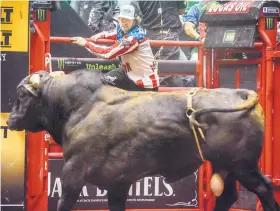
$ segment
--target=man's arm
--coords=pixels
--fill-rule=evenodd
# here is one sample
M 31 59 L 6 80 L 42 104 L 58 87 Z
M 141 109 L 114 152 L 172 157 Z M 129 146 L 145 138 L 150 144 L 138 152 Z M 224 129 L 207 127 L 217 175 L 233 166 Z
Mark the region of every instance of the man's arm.
M 196 30 L 196 26 L 198 26 L 199 22 L 199 11 L 198 9 L 194 4 L 184 16 L 184 30 L 187 35 L 192 38 L 196 40 L 200 40 L 200 36 L 198 32 Z
M 200 36 L 195 29 L 196 28 L 195 24 L 194 24 L 191 22 L 186 22 L 184 25 L 184 30 L 187 35 L 192 38 L 196 40 L 199 40 L 200 38 Z
M 130 53 L 136 50 L 138 46 L 138 42 L 134 37 L 130 36 L 126 36 L 119 42 L 117 42 L 113 45 L 109 47 L 104 46 L 100 46 L 95 44 L 91 42 L 87 42 L 85 45 L 86 49 L 88 50 L 95 55 L 101 58 L 108 59 L 116 58 L 117 57 L 126 54 Z
M 116 40 L 117 38 L 117 29 L 116 29 L 112 31 L 107 31 L 102 33 L 104 33 L 104 38 L 107 39 L 111 39 Z
M 109 31 L 104 31 L 94 35 L 95 36 L 90 37 L 93 38 L 94 40 L 101 39 L 108 39 L 117 40 L 118 32 L 120 33 L 121 30 L 120 25 L 117 25 L 116 29 Z
M 102 8 L 103 6 L 103 1 L 100 1 L 96 0 L 89 3 L 90 8 L 91 7 L 88 20 L 88 25 L 93 31 L 95 33 L 99 32 L 99 25 L 103 17 L 104 13 Z

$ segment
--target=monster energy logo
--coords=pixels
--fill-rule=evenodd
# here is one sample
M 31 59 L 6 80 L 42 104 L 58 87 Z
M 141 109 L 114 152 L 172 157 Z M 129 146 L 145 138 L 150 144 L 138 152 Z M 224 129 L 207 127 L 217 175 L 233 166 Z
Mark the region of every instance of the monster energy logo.
M 65 62 L 63 58 L 59 59 L 57 59 L 57 63 L 59 71 L 60 70 L 64 70 L 65 64 Z
M 36 17 L 37 21 L 46 21 L 47 17 L 47 13 L 46 9 L 37 9 L 36 13 Z
M 265 29 L 267 30 L 271 30 L 275 28 L 274 23 L 274 19 L 272 18 L 266 18 L 265 21 Z

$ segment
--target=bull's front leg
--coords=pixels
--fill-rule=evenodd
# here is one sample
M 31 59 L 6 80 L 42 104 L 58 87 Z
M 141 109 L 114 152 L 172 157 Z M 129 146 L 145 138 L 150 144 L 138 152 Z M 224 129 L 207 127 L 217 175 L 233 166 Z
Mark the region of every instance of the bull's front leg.
M 62 194 L 59 200 L 57 208 L 57 211 L 70 211 L 73 207 L 74 206 L 85 183 L 86 183 L 84 179 L 83 165 L 80 164 L 82 163 L 79 163 L 77 158 L 70 158 L 65 164 L 62 170 L 61 182 L 62 184 Z
M 131 184 L 123 183 L 119 183 L 108 189 L 108 204 L 110 211 L 125 211 L 125 206 L 129 190 Z

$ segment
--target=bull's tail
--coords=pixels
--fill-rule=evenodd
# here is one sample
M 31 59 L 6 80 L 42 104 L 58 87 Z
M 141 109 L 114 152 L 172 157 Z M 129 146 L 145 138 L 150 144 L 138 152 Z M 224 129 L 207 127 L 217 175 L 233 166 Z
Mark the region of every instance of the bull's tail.
M 246 100 L 245 102 L 232 108 L 209 108 L 197 110 L 192 113 L 189 118 L 191 124 L 192 124 L 197 127 L 203 127 L 203 125 L 200 125 L 196 120 L 197 117 L 202 115 L 206 113 L 215 112 L 221 112 L 225 113 L 232 112 L 236 112 L 245 110 L 249 110 L 253 108 L 257 105 L 258 105 L 258 96 L 256 92 L 254 91 L 248 90 L 250 91 L 240 91 L 239 94 L 240 94 L 242 98 Z

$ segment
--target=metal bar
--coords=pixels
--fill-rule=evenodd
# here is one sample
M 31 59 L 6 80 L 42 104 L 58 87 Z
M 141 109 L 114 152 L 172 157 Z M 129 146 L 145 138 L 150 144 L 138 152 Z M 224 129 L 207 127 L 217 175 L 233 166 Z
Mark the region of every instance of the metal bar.
M 216 49 L 214 52 L 214 63 L 213 78 L 213 88 L 218 88 L 219 86 L 219 66 L 216 60 L 217 54 Z
M 236 70 L 236 88 L 240 88 L 240 83 L 241 85 L 240 80 L 240 70 L 238 70 L 240 69 Z
M 255 48 L 262 48 L 264 45 L 264 43 L 262 42 L 255 42 L 254 45 Z
M 280 121 L 280 91 L 279 87 L 280 75 L 280 61 L 275 61 L 274 64 L 274 77 L 273 75 L 274 82 L 274 86 L 273 95 L 274 93 L 273 112 L 273 149 L 272 153 L 273 157 L 272 156 L 273 162 L 273 177 L 272 181 L 275 188 L 275 196 L 278 202 L 280 202 L 280 156 L 279 152 L 280 146 L 280 133 L 279 129 Z
M 206 190 L 206 198 L 207 202 L 205 211 L 212 211 L 214 208 L 214 203 L 215 205 L 214 201 L 215 197 L 212 192 L 209 184 L 210 184 L 211 179 L 213 174 L 213 171 L 211 163 L 208 161 L 206 161 L 203 165 L 205 166 L 206 170 L 205 178 Z
M 26 205 L 26 210 L 31 211 L 47 211 L 48 209 L 48 147 L 48 143 L 45 139 L 45 132 L 40 132 L 36 133 L 28 133 L 28 146 L 27 157 L 28 155 L 27 164 L 28 169 L 27 172 L 27 182 Z M 50 27 L 50 13 L 47 9 L 47 21 L 43 22 L 38 22 L 34 19 L 34 27 L 36 33 L 31 33 L 30 38 L 30 73 L 33 73 L 41 69 L 41 70 L 45 69 L 45 53 L 47 53 L 49 49 L 48 43 Z
M 209 49 L 207 52 L 206 50 L 206 88 L 212 88 L 212 53 Z
M 161 92 L 178 91 L 189 90 L 193 89 L 191 88 L 193 87 L 159 87 L 158 91 Z
M 205 166 L 204 164 L 200 166 L 198 173 L 198 187 L 199 185 L 198 190 L 198 207 L 199 211 L 204 211 L 205 198 L 204 185 L 205 183 L 204 178 Z
M 203 49 L 204 48 L 200 47 L 198 49 L 198 60 L 196 64 L 196 72 L 198 76 L 197 79 L 197 87 L 203 87 L 203 64 L 204 54 Z
M 202 211 L 204 210 L 193 208 L 175 208 L 167 209 L 163 208 L 165 209 L 126 209 L 126 211 L 140 211 L 138 210 L 145 211 L 152 211 L 150 210 L 155 211 Z M 74 211 L 109 211 L 107 210 L 99 210 L 93 209 L 95 210 L 71 210 Z M 247 211 L 245 210 L 232 210 L 235 211 Z
M 231 208 L 230 207 L 229 211 L 253 211 L 251 210 L 245 209 Z
M 243 49 L 218 49 L 216 50 L 220 53 L 231 53 L 229 54 L 236 53 L 261 53 L 261 49 L 260 47 L 256 47 L 253 49 L 245 49 L 247 48 Z
M 262 70 L 263 68 L 262 69 L 263 64 L 259 64 L 257 70 L 257 87 L 256 87 L 259 99 L 259 103 L 262 107 L 264 110 L 264 96 L 263 89 L 264 83 L 262 79 L 264 74 Z M 262 150 L 261 156 L 259 162 L 259 164 L 261 171 L 264 171 L 264 162 L 265 164 L 264 157 L 264 147 Z
M 273 55 L 273 50 L 272 41 L 271 41 L 269 36 L 264 29 L 265 27 L 265 20 L 266 19 L 262 18 L 259 21 L 259 32 L 261 37 L 264 41 L 266 45 L 265 52 L 265 64 L 266 74 L 265 72 L 266 78 L 266 83 L 265 102 L 266 106 L 265 111 L 265 161 L 265 172 L 264 172 L 270 179 L 272 176 L 272 166 L 273 168 L 272 161 L 272 145 L 273 127 L 272 123 L 273 119 L 272 115 L 273 107 L 273 63 L 272 59 Z
M 212 88 L 212 53 L 209 49 L 206 53 L 206 88 Z M 206 185 L 205 190 L 205 200 L 207 200 L 206 203 L 206 211 L 210 211 L 213 210 L 215 204 L 214 200 L 215 198 L 211 190 L 210 185 Z M 211 163 L 208 161 L 203 164 L 203 165 L 206 171 L 205 172 L 205 181 L 202 183 L 206 184 L 210 184 L 211 178 L 213 174 L 213 171 Z M 200 194 L 202 194 L 201 192 Z
M 82 58 L 60 57 L 52 57 L 52 63 L 53 71 L 61 70 L 72 71 L 78 69 L 96 70 L 105 71 L 109 71 L 118 67 L 119 65 L 119 60 L 113 59 L 115 60 L 110 60 L 94 58 Z M 197 73 L 196 67 L 198 62 L 197 61 L 179 60 L 157 60 L 158 64 L 159 74 L 161 75 L 166 74 L 171 75 L 169 74 L 176 75 L 174 74 L 185 75 L 196 75 Z
M 163 46 L 161 45 L 168 46 L 174 46 L 191 47 L 198 47 L 203 45 L 203 43 L 198 41 L 177 41 L 159 40 L 150 40 L 150 44 L 153 46 Z M 53 43 L 72 43 L 71 37 L 50 37 L 50 41 Z M 95 43 L 104 44 L 112 44 L 116 41 L 114 40 L 104 39 L 100 39 Z M 263 47 L 263 43 L 261 42 L 255 42 L 254 45 L 254 47 L 258 48 Z M 89 41 L 94 42 L 91 38 L 85 38 Z
M 178 209 L 179 208 L 175 209 L 177 208 L 173 209 L 152 209 L 152 211 L 164 211 L 162 210 L 167 211 L 205 211 L 202 209 L 203 210 L 199 209 L 194 209 L 192 208 L 188 209 L 190 208 L 182 209 L 184 208 Z M 229 211 L 250 211 L 252 210 L 244 209 L 230 208 Z M 145 211 L 151 211 L 151 209 L 125 209 L 128 211 L 140 211 L 138 210 Z M 99 210 L 93 209 L 95 210 L 71 210 L 74 211 L 109 211 L 107 210 Z
M 233 65 L 236 64 L 260 64 L 262 61 L 262 59 L 252 59 L 236 60 L 238 59 L 234 60 L 226 60 L 219 59 L 215 60 L 215 62 L 220 65 L 223 64 Z
M 149 41 L 152 47 L 153 46 L 158 46 L 156 47 L 163 46 L 173 46 L 190 47 L 198 47 L 203 45 L 203 43 L 199 41 L 180 41 L 162 40 L 151 40 Z M 72 43 L 71 37 L 50 37 L 50 41 L 53 43 Z M 115 42 L 115 40 L 104 39 L 100 39 L 96 41 L 94 41 L 90 38 L 86 38 L 86 40 L 96 43 L 101 44 L 114 44 Z
M 63 152 L 49 152 L 48 155 L 50 159 L 57 159 L 57 158 L 61 159 L 65 156 L 63 156 Z
M 200 72 L 197 68 L 200 63 L 200 60 L 196 61 L 182 60 L 157 60 L 159 64 L 158 65 L 159 70 L 159 74 L 169 73 L 170 74 L 175 75 L 175 73 L 178 73 L 192 75 L 198 75 L 199 77 Z M 203 78 L 203 75 L 202 76 Z
M 30 64 L 30 72 L 36 72 L 38 68 L 39 69 L 44 69 L 45 65 L 45 50 L 46 52 L 45 45 L 45 41 L 44 43 L 45 38 L 43 34 L 40 29 L 36 23 L 34 23 L 34 27 L 36 34 L 31 34 L 31 43 L 34 39 L 35 40 L 37 41 L 34 41 L 34 45 L 40 46 L 39 49 L 34 48 L 33 50 L 31 47 L 31 52 L 34 52 L 34 57 L 33 55 L 30 59 L 31 66 Z
M 264 113 L 266 109 L 266 101 L 265 103 L 266 97 L 266 67 L 266 63 L 265 59 L 264 59 L 263 59 L 261 65 L 261 84 L 261 103 Z M 265 147 L 266 149 L 265 141 L 265 136 L 263 141 L 264 145 L 263 146 L 261 158 L 262 164 L 261 169 L 262 167 L 262 172 L 265 172 L 265 161 L 266 156 L 265 154 L 266 152 Z M 263 50 L 262 54 L 263 58 L 265 58 L 266 56 L 266 51 L 264 47 Z

